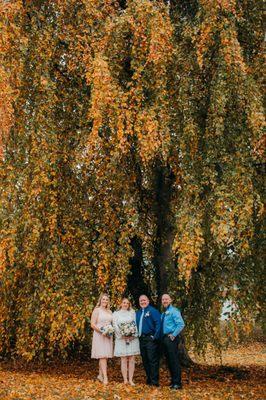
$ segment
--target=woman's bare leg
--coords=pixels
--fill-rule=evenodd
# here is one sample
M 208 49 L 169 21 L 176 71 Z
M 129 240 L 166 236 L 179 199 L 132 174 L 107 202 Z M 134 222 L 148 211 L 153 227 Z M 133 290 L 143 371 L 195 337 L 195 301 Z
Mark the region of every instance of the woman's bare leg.
M 127 357 L 121 357 L 121 370 L 125 385 L 127 383 L 128 383 L 127 373 L 128 373 L 127 361 Z
M 133 379 L 135 368 L 135 356 L 131 356 L 127 358 L 129 359 L 129 383 L 132 385 L 134 385 Z
M 97 377 L 98 380 L 102 382 L 103 380 L 103 374 L 101 368 L 100 359 L 99 362 L 99 373 Z
M 100 371 L 101 369 L 103 379 L 103 383 L 106 384 L 108 383 L 107 370 L 107 359 L 105 358 L 101 358 L 99 361 Z

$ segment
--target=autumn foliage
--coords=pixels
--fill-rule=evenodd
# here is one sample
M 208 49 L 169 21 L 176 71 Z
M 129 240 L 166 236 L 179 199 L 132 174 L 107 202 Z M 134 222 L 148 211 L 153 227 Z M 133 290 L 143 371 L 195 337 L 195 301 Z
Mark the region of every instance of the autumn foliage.
M 4 400 L 14 400 L 18 398 L 22 400 L 40 400 L 44 398 L 48 400 L 64 400 L 68 399 L 79 400 L 191 400 L 219 400 L 223 399 L 230 400 L 248 399 L 260 400 L 265 397 L 265 376 L 265 356 L 263 352 L 264 344 L 252 342 L 236 348 L 231 348 L 223 353 L 223 365 L 219 365 L 219 359 L 212 359 L 213 353 L 207 356 L 208 364 L 195 366 L 191 372 L 183 371 L 183 380 L 184 386 L 182 391 L 177 393 L 169 388 L 169 377 L 168 372 L 163 363 L 160 372 L 160 379 L 161 387 L 154 389 L 146 385 L 141 363 L 137 362 L 135 377 L 136 386 L 125 385 L 122 381 L 120 370 L 119 359 L 114 359 L 110 362 L 109 373 L 110 381 L 107 388 L 94 378 L 97 370 L 97 363 L 92 360 L 77 362 L 69 361 L 64 363 L 57 360 L 52 363 L 28 363 L 26 367 L 24 362 L 15 361 L 1 361 L 0 366 L 0 397 Z
M 129 283 L 136 250 L 132 243 L 138 243 L 142 278 L 146 283 L 154 300 L 167 289 L 181 305 L 187 324 L 187 340 L 201 350 L 208 340 L 220 345 L 219 317 L 225 300 L 234 302 L 235 308 L 229 337 L 237 334 L 236 325 L 248 331 L 260 312 L 263 299 L 262 270 L 262 169 L 264 116 L 262 102 L 262 1 L 226 0 L 153 1 L 149 0 L 69 0 L 1 1 L 0 68 L 1 206 L 0 285 L 0 353 L 18 355 L 28 360 L 56 356 L 65 357 L 88 343 L 88 322 L 95 299 L 101 290 L 109 290 L 114 305 L 125 291 L 132 291 Z

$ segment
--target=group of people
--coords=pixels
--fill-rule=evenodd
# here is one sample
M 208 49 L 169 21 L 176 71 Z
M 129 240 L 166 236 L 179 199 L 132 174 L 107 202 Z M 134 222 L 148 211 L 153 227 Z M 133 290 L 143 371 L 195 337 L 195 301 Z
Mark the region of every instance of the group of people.
M 145 295 L 139 296 L 139 303 L 140 307 L 137 313 L 133 310 L 129 299 L 125 298 L 122 299 L 119 310 L 113 313 L 110 309 L 110 300 L 108 294 L 102 294 L 99 299 L 97 304 L 93 311 L 91 318 L 91 326 L 93 330 L 91 357 L 99 360 L 99 373 L 97 379 L 106 385 L 108 383 L 107 366 L 107 360 L 113 356 L 121 358 L 121 371 L 125 384 L 135 385 L 133 379 L 135 367 L 135 356 L 141 354 L 143 366 L 146 374 L 146 384 L 153 386 L 159 386 L 159 372 L 160 354 L 164 353 L 166 358 L 171 377 L 171 382 L 170 387 L 173 389 L 182 389 L 181 376 L 181 368 L 178 356 L 178 349 L 179 335 L 185 325 L 183 319 L 179 310 L 172 305 L 172 300 L 169 294 L 164 294 L 161 299 L 163 308 L 162 314 L 155 308 L 150 305 L 149 298 Z M 113 337 L 116 339 L 113 348 Z

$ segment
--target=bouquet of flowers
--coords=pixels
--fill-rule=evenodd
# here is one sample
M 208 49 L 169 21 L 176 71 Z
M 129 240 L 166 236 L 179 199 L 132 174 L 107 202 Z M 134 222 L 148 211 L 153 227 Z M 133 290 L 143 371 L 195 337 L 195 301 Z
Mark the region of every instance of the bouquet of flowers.
M 130 321 L 132 322 L 124 322 L 119 324 L 119 330 L 122 336 L 128 338 L 133 336 L 137 336 L 137 329 L 135 321 Z M 126 344 L 129 344 L 130 342 L 130 340 L 126 340 Z
M 106 336 L 110 336 L 111 337 L 113 335 L 114 331 L 114 329 L 112 325 L 110 324 L 108 325 L 106 325 L 100 328 L 102 334 Z

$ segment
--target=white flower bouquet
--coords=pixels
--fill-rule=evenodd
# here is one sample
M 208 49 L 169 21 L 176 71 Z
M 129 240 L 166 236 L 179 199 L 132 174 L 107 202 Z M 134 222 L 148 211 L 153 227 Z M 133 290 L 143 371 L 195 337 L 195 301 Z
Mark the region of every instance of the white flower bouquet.
M 112 325 L 110 324 L 108 325 L 106 325 L 100 328 L 101 333 L 105 336 L 109 336 L 111 337 L 114 333 L 114 329 Z
M 119 328 L 120 334 L 124 337 L 129 338 L 133 336 L 137 336 L 137 329 L 135 321 L 130 321 L 132 322 L 124 322 L 119 324 Z M 126 340 L 126 344 L 129 344 L 130 342 L 130 340 Z

